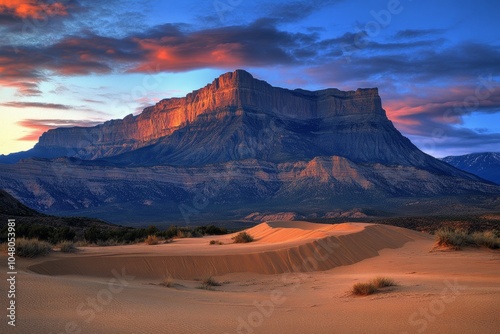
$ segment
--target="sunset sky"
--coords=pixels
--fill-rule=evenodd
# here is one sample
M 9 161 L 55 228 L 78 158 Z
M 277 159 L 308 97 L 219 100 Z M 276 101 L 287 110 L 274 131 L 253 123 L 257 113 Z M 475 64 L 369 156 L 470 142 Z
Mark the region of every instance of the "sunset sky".
M 424 151 L 437 157 L 487 151 L 500 151 L 500 3 L 496 0 L 441 0 L 293 1 L 230 0 L 200 1 L 183 0 L 109 1 L 82 0 L 78 1 L 0 0 L 0 108 L 1 112 L 0 155 L 30 149 L 42 133 L 50 128 L 61 126 L 91 126 L 110 119 L 122 118 L 164 98 L 179 97 L 204 86 L 222 73 L 242 68 L 275 86 L 316 90 L 331 87 L 353 91 L 359 87 L 378 87 L 387 113 L 398 129 Z

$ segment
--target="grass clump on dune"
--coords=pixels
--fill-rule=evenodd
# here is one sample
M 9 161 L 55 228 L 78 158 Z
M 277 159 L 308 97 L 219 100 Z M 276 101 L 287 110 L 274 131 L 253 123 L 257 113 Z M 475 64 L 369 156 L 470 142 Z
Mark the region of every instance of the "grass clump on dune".
M 52 245 L 45 241 L 41 241 L 37 239 L 18 238 L 16 241 L 16 254 L 22 257 L 27 257 L 31 258 L 32 257 L 48 255 L 52 250 Z
M 491 249 L 499 249 L 500 247 L 500 239 L 495 232 L 490 230 L 491 231 L 478 232 L 472 233 L 471 237 L 474 243 L 479 246 L 483 246 L 487 247 Z
M 211 245 L 223 245 L 224 243 L 218 240 L 212 240 L 208 243 Z
M 204 278 L 200 287 L 198 288 L 208 290 L 213 290 L 213 287 L 220 286 L 223 284 L 221 283 L 216 280 L 211 276 Z
M 376 292 L 377 289 L 374 284 L 370 283 L 355 283 L 353 286 L 351 291 L 353 295 L 357 295 L 362 296 L 370 295 Z
M 58 245 L 60 249 L 61 252 L 66 253 L 73 253 L 77 252 L 78 249 L 76 247 L 74 242 L 70 241 L 63 241 Z
M 471 238 L 466 230 L 460 229 L 455 230 L 448 228 L 444 228 L 437 230 L 435 234 L 436 238 L 436 242 L 438 246 L 450 247 L 456 249 L 460 249 L 465 246 L 471 243 Z
M 240 233 L 233 237 L 232 236 L 232 240 L 235 242 L 233 243 L 248 243 L 254 241 L 254 239 L 251 235 L 246 232 L 240 232 Z
M 355 283 L 352 288 L 351 291 L 352 294 L 358 296 L 365 296 L 370 295 L 380 290 L 378 289 L 397 285 L 393 279 L 385 277 L 377 277 L 366 283 Z
M 145 238 L 145 243 L 148 245 L 157 245 L 159 242 L 159 238 L 155 235 L 148 235 L 146 239 Z

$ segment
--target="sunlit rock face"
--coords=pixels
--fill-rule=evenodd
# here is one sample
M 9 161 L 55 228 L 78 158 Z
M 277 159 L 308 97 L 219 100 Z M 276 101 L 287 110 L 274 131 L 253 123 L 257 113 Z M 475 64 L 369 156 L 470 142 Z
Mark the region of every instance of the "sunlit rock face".
M 164 138 L 185 127 L 201 126 L 211 130 L 213 123 L 217 126 L 233 123 L 225 137 L 232 136 L 230 145 L 236 148 L 231 157 L 217 157 L 215 160 L 230 160 L 243 153 L 242 158 L 259 157 L 252 144 L 252 140 L 259 147 L 268 146 L 270 151 L 272 143 L 255 142 L 251 137 L 264 134 L 262 130 L 289 132 L 310 132 L 308 140 L 323 141 L 321 137 L 329 133 L 338 151 L 347 153 L 347 150 L 359 151 L 359 147 L 343 143 L 357 138 L 348 138 L 346 134 L 354 131 L 360 137 L 366 137 L 370 122 L 378 123 L 385 120 L 389 127 L 390 123 L 386 118 L 377 89 L 361 89 L 347 92 L 331 89 L 312 92 L 303 90 L 290 90 L 274 87 L 263 81 L 255 79 L 246 71 L 238 70 L 221 76 L 205 87 L 195 91 L 182 98 L 174 98 L 162 100 L 154 106 L 146 108 L 138 117 L 130 115 L 122 120 L 113 120 L 94 127 L 84 128 L 62 128 L 50 130 L 42 135 L 35 149 L 41 150 L 52 149 L 70 156 L 86 159 L 94 159 L 112 156 L 156 143 L 160 139 Z M 324 143 L 315 143 L 316 149 L 324 150 L 327 155 L 333 148 L 325 150 Z M 371 139 L 376 142 L 384 139 L 377 135 Z M 240 129 L 234 129 L 240 123 Z M 256 139 L 266 140 L 257 136 Z
M 43 133 L 35 149 L 2 159 L 12 164 L 0 164 L 0 186 L 32 207 L 43 211 L 93 215 L 117 222 L 139 219 L 148 221 L 185 220 L 186 214 L 206 220 L 222 217 L 243 218 L 258 211 L 262 217 L 280 213 L 298 217 L 326 217 L 336 210 L 369 207 L 390 212 L 394 203 L 404 207 L 406 202 L 419 203 L 418 198 L 499 194 L 500 188 L 423 153 L 398 131 L 387 117 L 376 88 L 344 92 L 336 89 L 311 91 L 276 88 L 242 70 L 224 74 L 206 86 L 181 98 L 166 99 L 144 110 L 141 114 L 87 128 L 59 128 Z

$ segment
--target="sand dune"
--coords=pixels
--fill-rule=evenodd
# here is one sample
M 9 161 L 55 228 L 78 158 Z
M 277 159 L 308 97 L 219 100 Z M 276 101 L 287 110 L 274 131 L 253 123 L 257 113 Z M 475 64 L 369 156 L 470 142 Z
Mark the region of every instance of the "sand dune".
M 17 324 L 14 332 L 5 322 L 0 323 L 1 333 L 201 333 L 421 333 L 498 333 L 500 308 L 500 252 L 482 249 L 468 249 L 458 252 L 431 251 L 434 241 L 426 234 L 385 225 L 353 224 L 328 225 L 280 221 L 261 224 L 248 230 L 258 240 L 249 244 L 208 245 L 212 238 L 182 239 L 169 244 L 151 246 L 141 245 L 110 247 L 89 247 L 76 254 L 55 253 L 46 258 L 18 259 Z M 382 275 L 393 278 L 399 285 L 369 297 L 353 297 L 348 293 L 352 285 Z M 212 291 L 199 289 L 200 279 L 212 275 L 223 284 Z M 170 288 L 160 285 L 167 274 L 174 277 Z M 0 259 L 0 270 L 6 271 L 6 258 L 3 254 Z M 218 238 L 227 243 L 232 240 L 229 235 Z
M 263 274 L 279 274 L 289 272 L 300 272 L 332 269 L 338 266 L 352 264 L 377 255 L 379 250 L 386 248 L 399 248 L 409 241 L 428 238 L 420 233 L 385 225 L 355 224 L 324 225 L 304 222 L 271 222 L 260 224 L 246 231 L 256 238 L 255 242 L 247 244 L 231 244 L 231 235 L 220 238 L 230 244 L 210 246 L 207 238 L 185 240 L 178 240 L 174 243 L 154 246 L 142 245 L 103 248 L 89 256 L 86 252 L 66 258 L 42 262 L 28 267 L 33 272 L 46 275 L 79 275 L 101 277 L 112 277 L 111 269 L 125 267 L 131 275 L 144 279 L 160 279 L 166 277 L 189 279 L 240 272 L 247 272 Z

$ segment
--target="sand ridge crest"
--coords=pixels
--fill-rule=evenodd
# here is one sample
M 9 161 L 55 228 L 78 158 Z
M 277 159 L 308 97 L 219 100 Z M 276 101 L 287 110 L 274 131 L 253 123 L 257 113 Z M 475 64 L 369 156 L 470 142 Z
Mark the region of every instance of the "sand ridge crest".
M 220 275 L 239 272 L 250 272 L 262 274 L 276 274 L 300 271 L 321 271 L 331 269 L 339 266 L 352 264 L 371 257 L 377 256 L 379 251 L 385 248 L 399 248 L 409 241 L 427 238 L 417 232 L 385 225 L 352 223 L 333 225 L 292 222 L 284 228 L 285 222 L 271 222 L 260 224 L 246 231 L 256 237 L 256 242 L 241 244 L 208 245 L 208 238 L 191 239 L 177 244 L 167 244 L 156 247 L 144 245 L 119 246 L 125 253 L 118 257 L 116 246 L 94 250 L 90 256 L 84 252 L 67 257 L 56 259 L 49 259 L 28 268 L 34 272 L 46 275 L 77 275 L 101 277 L 111 277 L 112 269 L 126 268 L 128 273 L 138 278 L 149 279 L 159 279 L 169 276 L 182 279 L 192 279 L 210 275 Z M 308 262 L 315 262 L 310 265 L 304 266 Z

